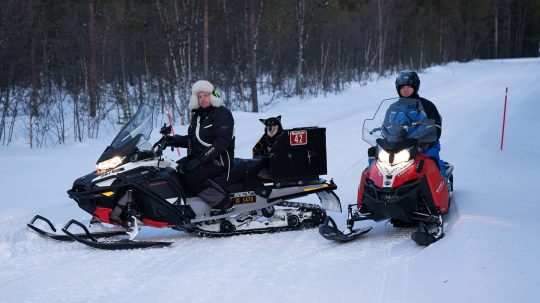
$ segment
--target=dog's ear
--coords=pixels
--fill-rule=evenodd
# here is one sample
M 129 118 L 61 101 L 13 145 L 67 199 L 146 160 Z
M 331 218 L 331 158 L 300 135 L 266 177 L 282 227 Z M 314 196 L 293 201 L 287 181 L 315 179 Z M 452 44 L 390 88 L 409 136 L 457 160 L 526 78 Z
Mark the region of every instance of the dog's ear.
M 276 117 L 279 122 L 281 122 L 281 115 L 280 115 Z
M 266 119 L 259 119 L 265 126 Z

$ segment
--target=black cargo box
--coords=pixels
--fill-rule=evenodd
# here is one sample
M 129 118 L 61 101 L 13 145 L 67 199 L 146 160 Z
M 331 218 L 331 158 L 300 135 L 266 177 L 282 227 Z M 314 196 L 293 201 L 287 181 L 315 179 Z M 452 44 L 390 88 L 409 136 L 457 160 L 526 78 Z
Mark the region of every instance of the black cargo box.
M 274 182 L 301 181 L 305 181 L 318 180 L 319 175 L 325 175 L 327 171 L 326 145 L 325 128 L 311 127 L 305 128 L 296 128 L 283 131 L 270 151 L 269 163 L 270 173 Z

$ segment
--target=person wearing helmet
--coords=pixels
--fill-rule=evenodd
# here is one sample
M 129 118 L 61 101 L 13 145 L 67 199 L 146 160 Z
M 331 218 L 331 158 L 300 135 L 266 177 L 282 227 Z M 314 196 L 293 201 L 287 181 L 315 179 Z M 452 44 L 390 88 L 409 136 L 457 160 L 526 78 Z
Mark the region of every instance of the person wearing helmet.
M 420 97 L 418 93 L 420 85 L 420 80 L 416 72 L 408 70 L 400 72 L 396 78 L 395 83 L 396 89 L 400 97 L 409 98 L 419 99 L 427 115 L 427 119 L 434 119 L 437 126 L 438 137 L 439 139 L 441 135 L 442 119 L 435 105 L 430 101 L 424 98 Z
M 428 119 L 433 119 L 437 127 L 437 141 L 423 147 L 423 152 L 437 163 L 443 177 L 446 175 L 446 171 L 444 163 L 440 158 L 440 139 L 442 128 L 442 118 L 434 104 L 430 101 L 424 98 L 420 97 L 418 93 L 420 85 L 420 79 L 416 72 L 410 70 L 406 70 L 400 72 L 397 76 L 395 82 L 395 86 L 399 96 L 405 98 L 412 98 L 420 100 L 422 106 L 426 114 Z
M 234 157 L 235 140 L 234 133 L 234 120 L 231 111 L 224 106 L 219 93 L 209 81 L 199 80 L 192 85 L 192 93 L 188 107 L 192 112 L 191 120 L 187 135 L 183 136 L 179 135 L 168 136 L 165 144 L 168 146 L 188 148 L 188 156 L 179 160 L 179 169 L 183 171 L 187 183 L 194 192 L 210 206 L 216 209 L 226 210 L 232 206 L 232 202 L 223 188 L 224 184 L 218 184 L 211 179 L 225 174 L 228 180 L 232 161 Z

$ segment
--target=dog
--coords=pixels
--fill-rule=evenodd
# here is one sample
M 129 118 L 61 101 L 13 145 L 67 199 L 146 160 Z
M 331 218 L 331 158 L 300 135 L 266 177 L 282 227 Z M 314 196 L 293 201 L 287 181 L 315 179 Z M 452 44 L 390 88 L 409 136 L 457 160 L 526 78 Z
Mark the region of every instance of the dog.
M 268 157 L 272 148 L 277 140 L 277 139 L 283 132 L 283 128 L 281 122 L 281 115 L 275 117 L 271 117 L 267 119 L 259 119 L 265 126 L 263 135 L 256 144 L 253 148 L 253 157 Z

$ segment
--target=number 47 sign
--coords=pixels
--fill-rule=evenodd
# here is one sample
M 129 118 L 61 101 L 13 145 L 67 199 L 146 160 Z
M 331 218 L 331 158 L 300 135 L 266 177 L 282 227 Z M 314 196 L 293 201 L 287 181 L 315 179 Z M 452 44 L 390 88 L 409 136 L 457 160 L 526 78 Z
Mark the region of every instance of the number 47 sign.
M 290 144 L 291 146 L 300 145 L 306 145 L 307 143 L 307 131 L 305 130 L 300 130 L 298 131 L 290 131 Z

